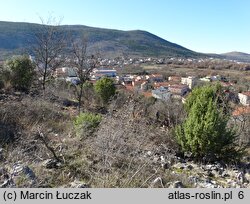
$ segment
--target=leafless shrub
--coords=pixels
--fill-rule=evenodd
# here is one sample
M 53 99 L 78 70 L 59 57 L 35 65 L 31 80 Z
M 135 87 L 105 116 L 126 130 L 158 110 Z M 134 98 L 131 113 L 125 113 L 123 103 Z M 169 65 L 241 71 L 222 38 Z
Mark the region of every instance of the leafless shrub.
M 48 77 L 50 77 L 52 73 L 53 70 L 62 64 L 62 56 L 64 49 L 66 45 L 66 37 L 65 32 L 62 31 L 59 26 L 60 24 L 60 20 L 58 21 L 50 15 L 46 20 L 42 18 L 40 18 L 41 22 L 41 25 L 37 27 L 37 29 L 33 34 L 33 40 L 31 50 L 35 57 L 35 63 L 38 69 L 38 71 L 42 78 L 42 87 L 44 91 L 45 89 Z
M 159 150 L 159 146 L 164 143 L 162 147 L 166 148 L 165 151 L 173 146 L 164 145 L 168 137 L 168 132 L 156 126 L 149 125 L 144 114 L 143 99 L 132 96 L 126 97 L 123 95 L 117 97 L 110 105 L 111 108 L 109 113 L 102 121 L 96 134 L 96 137 L 89 138 L 83 142 L 83 146 L 88 146 L 89 152 L 93 161 L 95 161 L 88 170 L 93 177 L 92 184 L 97 187 L 149 187 L 153 179 L 163 172 L 160 165 L 155 165 L 153 161 L 145 156 L 145 152 L 150 151 L 154 154 Z
M 232 117 L 232 120 L 230 121 L 230 125 L 235 127 L 237 132 L 239 136 L 239 144 L 242 145 L 246 145 L 249 149 L 250 145 L 250 115 L 248 114 L 243 114 L 241 115 Z

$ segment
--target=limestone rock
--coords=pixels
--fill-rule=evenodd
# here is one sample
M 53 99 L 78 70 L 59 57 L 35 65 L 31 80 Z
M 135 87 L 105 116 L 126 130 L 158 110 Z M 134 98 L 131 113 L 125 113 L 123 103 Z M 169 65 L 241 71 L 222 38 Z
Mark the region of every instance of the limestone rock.
M 75 182 L 70 183 L 70 188 L 90 188 L 90 186 L 88 184 L 81 182 L 77 180 L 73 181 Z
M 59 160 L 53 159 L 48 159 L 43 162 L 43 166 L 45 166 L 45 168 L 49 169 L 58 168 L 62 165 L 61 162 L 57 161 Z
M 172 188 L 184 188 L 184 186 L 182 182 L 180 181 L 176 181 L 172 184 Z

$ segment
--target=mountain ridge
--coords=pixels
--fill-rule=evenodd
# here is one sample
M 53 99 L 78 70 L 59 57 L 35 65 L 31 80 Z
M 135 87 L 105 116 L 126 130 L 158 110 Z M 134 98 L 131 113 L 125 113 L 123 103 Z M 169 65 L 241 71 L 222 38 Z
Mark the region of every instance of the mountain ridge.
M 77 38 L 83 33 L 88 37 L 89 47 L 90 51 L 98 50 L 110 56 L 122 56 L 120 55 L 138 56 L 167 57 L 171 56 L 180 57 L 197 57 L 205 54 L 198 53 L 184 47 L 175 43 L 173 43 L 162 38 L 149 32 L 141 30 L 137 30 L 125 31 L 115 29 L 99 28 L 92 27 L 83 25 L 59 25 L 62 30 L 73 32 Z M 16 22 L 0 21 L 0 50 L 13 51 L 24 48 L 28 46 L 29 39 L 32 35 L 39 28 L 40 24 L 21 22 Z
M 221 56 L 222 56 L 227 59 L 231 60 L 235 60 L 243 62 L 250 62 L 250 54 L 248 53 L 241 52 L 237 51 L 231 51 L 233 52 L 229 52 L 221 54 Z
M 204 58 L 208 57 L 219 58 L 223 58 L 229 60 L 235 60 L 243 62 L 250 62 L 250 54 L 236 51 L 220 54 L 214 54 L 195 52 L 178 44 L 166 40 L 150 32 L 142 30 L 131 30 L 125 31 L 117 29 L 102 28 L 76 24 L 78 25 L 60 25 L 60 28 L 68 32 L 74 33 L 74 36 L 78 38 L 83 34 L 88 37 L 88 50 L 91 52 L 98 52 L 102 54 L 102 57 L 106 57 L 111 58 L 124 56 L 139 57 L 167 57 L 196 58 L 200 57 Z M 20 22 L 0 21 L 0 60 L 4 56 L 9 56 L 13 54 L 19 54 L 26 48 L 30 46 L 32 35 L 37 31 L 41 24 L 25 22 Z

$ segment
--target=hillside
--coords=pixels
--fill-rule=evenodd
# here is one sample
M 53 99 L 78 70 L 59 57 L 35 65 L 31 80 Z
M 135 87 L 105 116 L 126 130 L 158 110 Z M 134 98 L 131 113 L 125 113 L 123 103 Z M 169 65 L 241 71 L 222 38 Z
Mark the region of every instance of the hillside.
M 126 92 L 118 94 L 116 98 L 111 101 L 106 111 L 101 111 L 98 107 L 98 100 L 91 100 L 90 106 L 86 106 L 85 113 L 98 114 L 102 121 L 94 128 L 83 121 L 76 127 L 77 111 L 74 104 L 66 103 L 65 94 L 66 89 L 55 84 L 47 89 L 45 95 L 37 90 L 31 94 L 17 93 L 9 94 L 0 89 L 0 143 L 1 147 L 0 154 L 0 187 L 5 188 L 96 188 L 219 188 L 250 188 L 249 160 L 241 163 L 225 164 L 223 160 L 215 163 L 196 162 L 192 159 L 192 155 L 183 157 L 178 151 L 178 147 L 173 136 L 173 127 L 181 121 L 185 114 L 181 102 L 171 103 L 164 103 L 160 101 L 154 101 L 149 98 L 145 98 Z M 241 139 L 246 138 L 249 125 L 249 116 L 241 133 Z M 160 113 L 158 119 L 156 113 Z M 94 123 L 90 120 L 88 124 Z M 249 154 L 245 158 L 249 158 Z
M 203 55 L 192 51 L 179 45 L 165 40 L 159 37 L 148 32 L 139 30 L 129 31 L 124 31 L 109 29 L 98 28 L 90 27 L 79 25 L 62 25 L 61 28 L 67 32 L 73 33 L 76 38 L 83 34 L 88 37 L 90 51 L 97 51 L 101 52 L 105 56 L 112 57 L 126 55 L 135 56 L 169 57 L 167 56 L 176 57 L 197 57 Z M 6 22 L 0 21 L 0 54 L 6 54 L 6 52 L 12 53 L 13 52 L 19 52 L 23 49 L 28 46 L 31 41 L 33 33 L 38 31 L 39 24 L 26 23 L 12 22 Z
M 235 60 L 243 62 L 250 62 L 250 54 L 241 52 L 239 52 L 233 51 L 235 52 L 230 52 L 222 54 L 221 55 L 227 59 L 231 60 Z

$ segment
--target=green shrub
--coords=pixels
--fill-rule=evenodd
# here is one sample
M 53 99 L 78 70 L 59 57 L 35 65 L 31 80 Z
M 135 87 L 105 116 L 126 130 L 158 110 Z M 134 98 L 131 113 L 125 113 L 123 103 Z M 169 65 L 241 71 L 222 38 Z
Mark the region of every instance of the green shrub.
M 80 115 L 76 117 L 74 121 L 74 125 L 76 132 L 78 136 L 82 136 L 91 135 L 98 126 L 101 121 L 101 118 L 103 118 L 99 115 L 91 113 L 81 113 Z
M 185 121 L 179 127 L 178 125 L 175 132 L 177 140 L 183 152 L 190 152 L 197 158 L 210 157 L 209 160 L 219 160 L 217 159 L 230 160 L 237 159 L 243 149 L 237 149 L 236 140 L 237 142 L 237 136 L 234 130 L 227 127 L 227 123 L 229 118 L 218 108 L 218 98 L 214 96 L 216 88 L 211 86 L 207 86 L 196 89 L 187 99 L 186 109 L 188 110 L 188 115 Z
M 13 59 L 9 60 L 5 63 L 4 69 L 5 69 L 4 74 L 6 79 L 10 80 L 11 84 L 16 90 L 23 91 L 28 91 L 33 81 L 34 73 L 35 73 L 34 70 L 35 69 L 34 65 L 27 56 L 20 56 L 18 57 L 14 57 Z
M 114 86 L 114 81 L 112 79 L 108 78 L 103 78 L 99 80 L 98 80 L 94 87 L 95 91 L 102 100 L 103 103 L 106 104 L 107 104 L 110 98 L 115 95 L 116 89 L 115 84 Z

